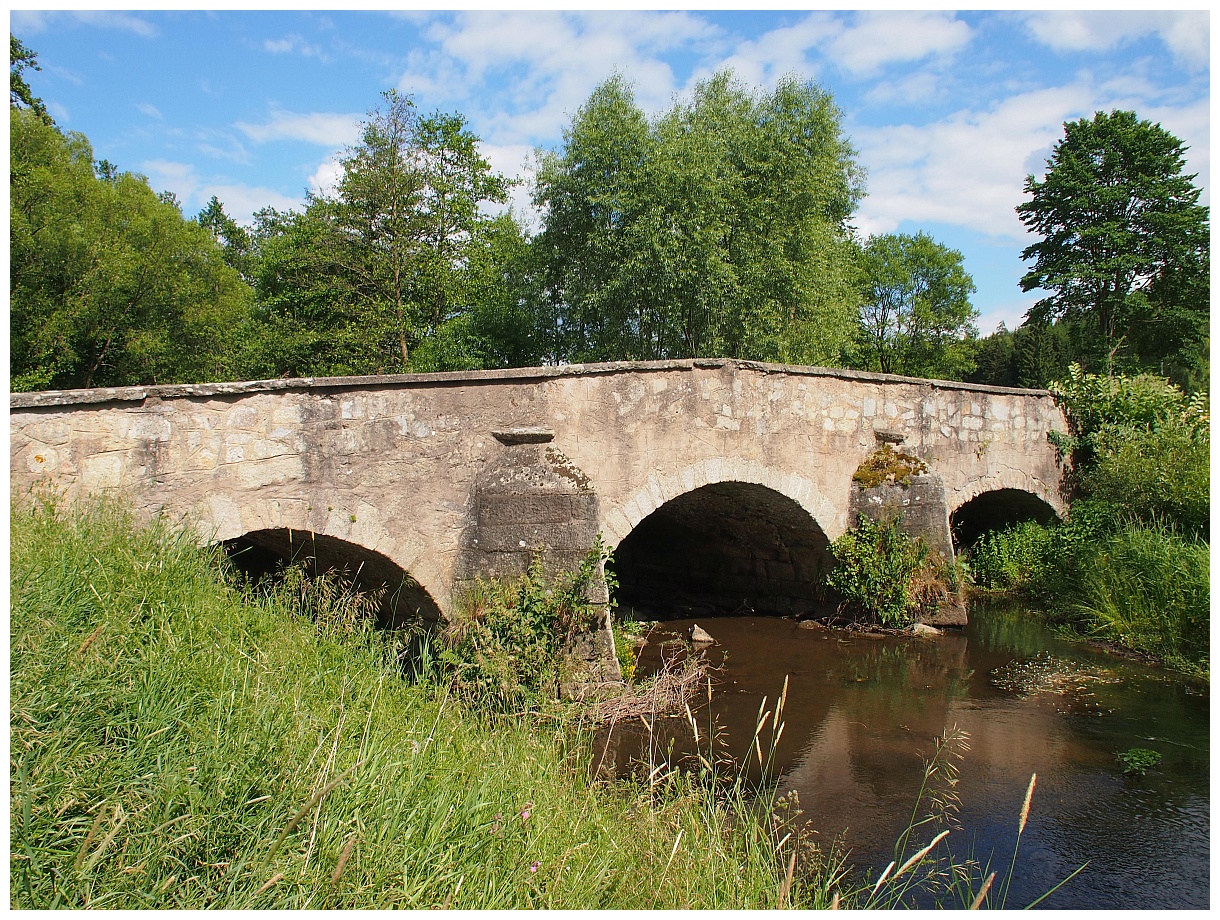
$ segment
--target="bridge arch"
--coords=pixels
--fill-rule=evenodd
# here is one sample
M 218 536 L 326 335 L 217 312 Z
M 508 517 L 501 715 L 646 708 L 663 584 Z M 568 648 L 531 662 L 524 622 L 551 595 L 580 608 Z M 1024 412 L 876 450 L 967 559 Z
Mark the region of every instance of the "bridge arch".
M 956 553 L 968 549 L 986 532 L 1003 529 L 1025 521 L 1035 521 L 1041 524 L 1049 524 L 1059 517 L 1058 510 L 1042 496 L 1028 490 L 1009 488 L 999 488 L 980 492 L 970 499 L 958 505 L 950 514 L 950 530 Z
M 720 479 L 682 492 L 653 509 L 625 537 L 619 538 L 611 567 L 618 582 L 618 606 L 652 617 L 704 616 L 746 610 L 764 614 L 809 614 L 819 607 L 818 585 L 823 574 L 833 562 L 826 532 L 802 504 L 769 485 L 733 479 Z
M 1049 507 L 1057 518 L 1062 518 L 1067 513 L 1067 504 L 1059 490 L 1060 481 L 1049 483 L 1021 469 L 1006 466 L 1001 470 L 968 479 L 965 483 L 947 494 L 948 510 L 951 517 L 965 504 L 986 493 L 1003 491 L 1026 493 Z
M 352 572 L 363 565 L 368 588 L 384 584 L 395 604 L 383 611 L 387 623 L 395 623 L 412 611 L 420 611 L 429 620 L 445 617 L 449 595 L 435 588 L 447 583 L 440 569 L 434 547 L 428 546 L 407 527 L 393 537 L 382 522 L 379 510 L 364 501 L 353 507 L 338 497 L 303 500 L 295 497 L 256 499 L 252 496 L 214 493 L 193 509 L 202 541 L 221 544 L 232 549 L 246 548 L 247 555 L 273 565 L 275 559 L 291 561 L 301 553 L 314 560 L 308 564 L 320 571 L 346 567 Z
M 340 572 L 351 578 L 359 590 L 381 594 L 379 614 L 380 624 L 389 627 L 400 627 L 423 621 L 430 623 L 440 619 L 440 610 L 432 596 L 410 574 L 384 555 L 338 538 L 284 528 L 250 532 L 222 543 L 235 564 L 253 578 L 273 574 L 280 565 L 291 563 L 301 565 L 309 575 Z
M 755 462 L 726 459 L 700 460 L 676 472 L 651 475 L 642 487 L 603 515 L 602 537 L 612 551 L 646 518 L 665 504 L 684 494 L 706 486 L 722 483 L 743 483 L 764 487 L 789 499 L 804 509 L 822 533 L 833 539 L 846 529 L 846 515 L 837 514 L 834 504 L 823 495 L 812 481 L 798 474 L 784 473 Z

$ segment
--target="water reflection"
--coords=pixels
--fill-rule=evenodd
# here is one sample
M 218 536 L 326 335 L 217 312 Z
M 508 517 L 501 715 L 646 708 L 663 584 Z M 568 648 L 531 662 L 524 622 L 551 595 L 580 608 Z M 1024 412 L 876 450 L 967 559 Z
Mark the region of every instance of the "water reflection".
M 794 790 L 823 841 L 839 840 L 853 852 L 853 863 L 881 868 L 889 861 L 894 841 L 909 821 L 925 763 L 946 729 L 956 725 L 970 736 L 957 788 L 961 829 L 950 836 L 954 853 L 1006 865 L 1016 837 L 1017 818 L 1031 772 L 1039 776 L 1030 823 L 1023 838 L 1009 904 L 1028 904 L 1087 861 L 1087 870 L 1041 905 L 1060 908 L 1207 907 L 1209 896 L 1209 700 L 1205 690 L 1189 687 L 1157 669 L 1114 659 L 1057 638 L 1020 610 L 973 610 L 972 625 L 962 634 L 926 639 L 850 635 L 763 616 L 701 621 L 718 643 L 705 651 L 719 681 L 712 701 L 696 717 L 719 726 L 723 747 L 757 782 L 761 770 L 748 752 L 761 701 L 770 709 L 788 675 L 788 701 L 771 777 L 783 792 Z M 1165 758 L 1157 769 L 1141 779 L 1123 776 L 1115 753 L 1135 746 L 1156 748 Z M 684 719 L 669 719 L 653 734 L 654 759 L 671 746 L 676 759 L 692 749 Z M 641 750 L 642 726 L 632 726 L 607 739 L 608 755 L 624 771 Z M 639 663 L 642 674 L 660 665 L 660 642 L 686 632 L 693 620 L 664 622 L 652 634 Z

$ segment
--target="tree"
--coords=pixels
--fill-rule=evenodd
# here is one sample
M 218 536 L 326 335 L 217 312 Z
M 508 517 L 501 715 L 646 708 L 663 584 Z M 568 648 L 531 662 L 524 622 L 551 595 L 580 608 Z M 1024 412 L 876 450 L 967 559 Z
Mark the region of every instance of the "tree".
M 47 124 L 52 124 L 52 120 L 42 100 L 34 95 L 24 78 L 23 73 L 27 68 L 38 72 L 42 69 L 37 63 L 37 53 L 32 51 L 10 33 L 10 107 L 28 108 Z
M 309 196 L 304 214 L 263 211 L 254 232 L 259 264 L 256 273 L 260 315 L 271 334 L 255 336 L 269 350 L 251 352 L 249 360 L 265 374 L 356 373 L 421 371 L 472 366 L 472 348 L 461 340 L 469 330 L 461 317 L 471 309 L 469 267 L 491 221 L 480 211 L 486 204 L 506 202 L 510 181 L 493 172 L 478 150 L 478 140 L 458 114 L 419 115 L 411 98 L 390 90 L 362 127 L 361 139 L 341 160 L 344 172 L 334 194 Z
M 253 262 L 254 258 L 253 243 L 250 233 L 226 213 L 218 197 L 214 195 L 196 217 L 195 222 L 209 231 L 222 250 L 225 262 L 241 275 L 242 279 L 248 283 L 253 282 Z M 99 171 L 104 176 L 110 164 L 103 160 L 99 164 Z
M 1023 291 L 1038 289 L 1051 292 L 1031 309 L 1030 317 L 1045 322 L 1054 316 L 1077 320 L 1095 337 L 1094 356 L 1110 372 L 1137 329 L 1160 332 L 1135 343 L 1153 353 L 1131 356 L 1137 361 L 1180 351 L 1207 352 L 1199 340 L 1206 336 L 1209 294 L 1209 244 L 1208 209 L 1198 204 L 1200 191 L 1193 183 L 1195 175 L 1183 175 L 1185 148 L 1181 141 L 1157 124 L 1139 120 L 1134 112 L 1116 111 L 1064 124 L 1064 138 L 1056 144 L 1042 182 L 1029 175 L 1024 188 L 1030 199 L 1015 209 L 1029 230 L 1043 238 L 1023 251 L 1021 258 L 1035 262 L 1019 282 Z
M 597 87 L 565 131 L 562 151 L 540 157 L 534 201 L 545 210 L 544 229 L 535 240 L 566 361 L 721 356 L 812 363 L 836 362 L 849 339 L 855 301 L 855 249 L 846 223 L 862 194 L 860 169 L 840 131 L 840 115 L 829 95 L 812 84 L 786 79 L 770 93 L 752 94 L 728 73 L 719 73 L 651 124 L 635 103 L 630 87 L 618 76 Z
M 936 242 L 922 231 L 916 235 L 890 234 L 870 237 L 862 252 L 862 303 L 860 313 L 861 356 L 866 367 L 888 373 L 955 379 L 974 368 L 966 340 L 978 334 L 973 322 L 978 316 L 969 299 L 976 288 L 969 274 L 964 270 L 961 253 Z
M 212 237 L 195 222 L 184 220 L 176 207 L 159 199 L 142 176 L 114 172 L 105 179 L 98 177 L 90 145 L 81 134 L 63 134 L 29 108 L 10 107 L 10 384 L 14 390 L 124 385 L 225 379 L 231 372 L 231 335 L 246 313 L 251 292 L 225 263 Z

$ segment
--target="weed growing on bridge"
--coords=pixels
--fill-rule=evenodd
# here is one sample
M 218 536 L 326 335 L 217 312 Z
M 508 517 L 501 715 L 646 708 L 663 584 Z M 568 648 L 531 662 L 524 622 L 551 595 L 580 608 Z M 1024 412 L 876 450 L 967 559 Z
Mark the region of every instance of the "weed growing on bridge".
M 934 611 L 940 602 L 958 587 L 958 573 L 937 553 L 933 552 L 921 538 L 913 538 L 901 531 L 895 520 L 873 521 L 862 515 L 855 529 L 848 531 L 833 542 L 831 548 L 837 562 L 826 578 L 827 584 L 842 595 L 847 602 L 887 628 L 903 628 L 910 625 L 918 614 Z
M 251 595 L 222 574 L 223 556 L 164 523 L 138 528 L 124 510 L 106 505 L 56 510 L 37 504 L 11 510 L 10 907 L 283 908 L 751 908 L 827 906 L 832 869 L 817 862 L 790 879 L 788 851 L 755 822 L 727 822 L 724 802 L 701 786 L 678 784 L 658 798 L 630 786 L 602 785 L 590 779 L 591 742 L 572 718 L 498 717 L 456 699 L 443 685 L 404 680 L 388 640 L 369 628 L 318 629 L 334 617 L 308 615 L 273 592 Z
M 910 486 L 912 476 L 922 475 L 927 472 L 927 465 L 919 458 L 904 451 L 894 449 L 891 444 L 885 443 L 866 458 L 853 475 L 853 481 L 862 489 L 873 488 L 887 483 Z
M 591 583 L 597 576 L 604 553 L 600 543 L 587 555 L 578 571 L 547 577 L 540 553 L 521 577 L 504 579 L 479 579 L 459 603 L 453 617 L 436 637 L 436 665 L 454 689 L 465 701 L 506 712 L 521 711 L 555 699 L 566 661 L 564 653 L 574 632 L 588 625 L 596 613 L 588 598 Z

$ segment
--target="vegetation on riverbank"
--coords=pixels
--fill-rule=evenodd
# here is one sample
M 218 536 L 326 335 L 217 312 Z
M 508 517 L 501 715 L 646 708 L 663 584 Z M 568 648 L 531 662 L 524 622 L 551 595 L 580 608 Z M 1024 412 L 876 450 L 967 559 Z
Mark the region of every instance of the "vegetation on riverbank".
M 1046 527 L 1029 521 L 987 536 L 969 551 L 969 565 L 975 584 L 983 590 L 1027 593 L 1073 630 L 1157 658 L 1173 668 L 1200 676 L 1209 675 L 1210 595 L 1208 530 L 1210 515 L 1210 421 L 1204 396 L 1187 396 L 1164 378 L 1093 375 L 1074 367 L 1068 379 L 1052 386 L 1069 420 L 1070 432 L 1058 442 L 1071 464 L 1075 494 L 1067 521 Z
M 594 783 L 589 776 L 590 750 L 576 709 L 496 716 L 464 703 L 440 684 L 404 680 L 391 640 L 350 610 L 360 599 L 336 590 L 329 606 L 289 589 L 250 593 L 221 572 L 220 559 L 163 523 L 138 529 L 123 510 L 98 504 L 75 512 L 38 505 L 11 511 L 11 907 L 204 907 L 755 908 L 827 906 L 839 876 L 805 839 L 770 821 L 737 820 L 743 801 L 679 772 L 657 778 L 652 786 Z M 787 874 L 797 851 L 801 872 Z

